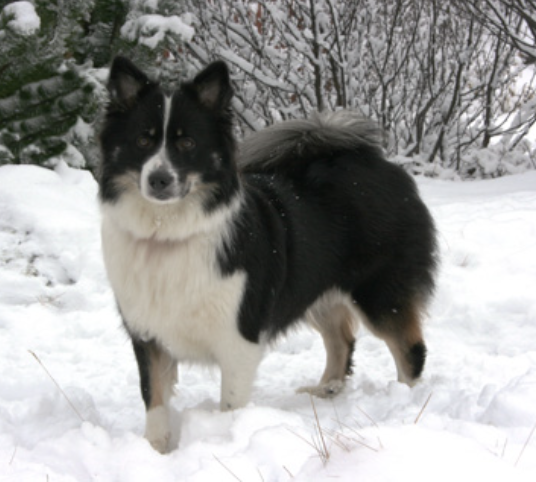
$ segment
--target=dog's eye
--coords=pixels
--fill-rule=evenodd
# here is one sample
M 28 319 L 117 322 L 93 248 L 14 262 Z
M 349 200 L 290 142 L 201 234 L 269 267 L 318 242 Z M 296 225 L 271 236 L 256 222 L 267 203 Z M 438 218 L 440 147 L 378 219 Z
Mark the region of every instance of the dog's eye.
M 176 144 L 178 149 L 182 151 L 188 151 L 194 149 L 196 145 L 195 141 L 192 138 L 188 137 L 182 137 L 177 140 Z
M 145 149 L 149 148 L 153 145 L 153 141 L 150 137 L 145 135 L 141 135 L 136 139 L 136 143 L 139 148 Z

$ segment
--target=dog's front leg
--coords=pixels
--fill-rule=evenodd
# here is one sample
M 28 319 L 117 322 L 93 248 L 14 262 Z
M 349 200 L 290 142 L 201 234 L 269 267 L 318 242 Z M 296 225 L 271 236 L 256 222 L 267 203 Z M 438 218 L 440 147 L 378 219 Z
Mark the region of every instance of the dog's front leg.
M 240 341 L 233 340 L 223 354 L 218 355 L 218 362 L 220 366 L 222 375 L 220 407 L 222 411 L 232 410 L 243 407 L 249 402 L 252 388 L 258 366 L 262 358 L 263 350 L 259 344 L 252 343 L 240 337 Z
M 141 392 L 146 408 L 146 422 L 145 437 L 155 449 L 164 454 L 169 448 L 169 442 L 171 434 L 169 416 L 169 401 L 173 391 L 173 387 L 177 380 L 177 361 L 155 341 L 145 341 L 133 339 L 133 345 L 139 369 Z

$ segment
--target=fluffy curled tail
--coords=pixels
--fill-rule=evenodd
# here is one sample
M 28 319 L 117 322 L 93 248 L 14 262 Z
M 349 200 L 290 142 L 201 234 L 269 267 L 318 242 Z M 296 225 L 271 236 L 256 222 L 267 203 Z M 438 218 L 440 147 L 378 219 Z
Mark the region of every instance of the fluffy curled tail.
M 380 129 L 354 111 L 342 110 L 337 112 L 315 113 L 308 119 L 285 121 L 249 135 L 243 142 L 240 148 L 239 165 L 241 171 L 250 172 L 292 171 L 320 157 L 350 151 L 374 151 L 375 155 L 381 154 L 382 135 Z

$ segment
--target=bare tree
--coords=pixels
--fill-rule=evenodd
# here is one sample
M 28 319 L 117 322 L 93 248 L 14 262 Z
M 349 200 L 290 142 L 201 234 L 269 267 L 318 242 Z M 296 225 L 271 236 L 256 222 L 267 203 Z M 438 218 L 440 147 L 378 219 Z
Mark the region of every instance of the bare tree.
M 455 4 L 459 12 L 467 15 L 472 19 L 487 28 L 494 38 L 500 39 L 502 44 L 508 45 L 518 53 L 526 64 L 536 64 L 536 0 L 456 0 Z M 520 93 L 514 110 L 502 125 L 506 127 L 505 133 L 509 135 L 508 143 L 511 148 L 516 147 L 524 140 L 525 136 L 536 123 L 536 102 L 533 84 L 534 77 L 536 70 L 532 68 L 532 73 L 527 69 L 525 76 L 526 81 L 517 86 Z M 488 141 L 494 133 L 486 134 L 485 140 Z M 487 146 L 487 141 L 483 144 Z
M 201 65 L 214 58 L 222 58 L 233 66 L 236 89 L 236 109 L 244 130 L 257 129 L 282 119 L 306 116 L 312 110 L 347 108 L 356 109 L 377 122 L 388 135 L 388 152 L 393 155 L 413 157 L 412 167 L 428 172 L 439 166 L 467 173 L 474 171 L 472 151 L 502 141 L 508 150 L 519 143 L 532 123 L 535 109 L 529 109 L 536 85 L 531 78 L 520 89 L 518 79 L 526 66 L 520 60 L 515 46 L 504 33 L 490 29 L 467 10 L 461 16 L 457 0 L 355 0 L 351 2 L 336 0 L 188 0 L 187 7 L 193 14 L 193 25 L 197 33 L 187 47 L 191 63 Z
M 456 3 L 458 8 L 462 11 L 468 12 L 473 15 L 476 20 L 481 22 L 497 35 L 503 36 L 509 42 L 520 52 L 526 57 L 527 62 L 536 63 L 536 0 L 457 0 Z

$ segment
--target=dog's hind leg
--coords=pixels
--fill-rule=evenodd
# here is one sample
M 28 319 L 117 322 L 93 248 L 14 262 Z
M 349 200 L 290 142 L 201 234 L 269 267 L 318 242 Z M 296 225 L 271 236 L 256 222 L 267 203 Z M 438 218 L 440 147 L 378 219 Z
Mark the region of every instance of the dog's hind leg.
M 423 370 L 426 358 L 426 347 L 423 338 L 421 323 L 421 307 L 419 302 L 412 301 L 402 308 L 391 309 L 389 313 L 377 318 L 365 315 L 364 320 L 374 334 L 385 341 L 395 361 L 398 377 L 398 381 L 412 386 L 420 376 Z
M 173 391 L 173 387 L 177 380 L 177 361 L 155 341 L 144 341 L 133 339 L 133 345 L 139 369 L 141 390 L 146 409 L 146 420 L 145 437 L 155 449 L 164 454 L 169 448 L 169 441 L 171 436 L 169 414 L 169 402 Z
M 337 291 L 333 291 L 325 294 L 309 309 L 306 315 L 308 321 L 322 336 L 326 352 L 326 366 L 318 386 L 300 388 L 297 392 L 306 392 L 321 397 L 333 397 L 343 389 L 346 376 L 352 374 L 352 358 L 355 342 L 355 333 L 357 326 L 357 316 L 350 300 L 347 296 Z

